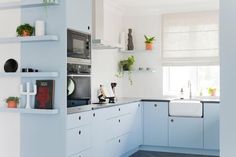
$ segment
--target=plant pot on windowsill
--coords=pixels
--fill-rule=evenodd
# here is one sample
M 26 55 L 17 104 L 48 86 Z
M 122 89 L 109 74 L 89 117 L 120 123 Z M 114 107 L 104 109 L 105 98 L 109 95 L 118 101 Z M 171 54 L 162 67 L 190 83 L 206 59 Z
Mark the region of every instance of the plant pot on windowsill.
M 17 97 L 10 97 L 6 99 L 7 107 L 10 108 L 17 108 L 17 107 L 19 103 L 19 98 Z

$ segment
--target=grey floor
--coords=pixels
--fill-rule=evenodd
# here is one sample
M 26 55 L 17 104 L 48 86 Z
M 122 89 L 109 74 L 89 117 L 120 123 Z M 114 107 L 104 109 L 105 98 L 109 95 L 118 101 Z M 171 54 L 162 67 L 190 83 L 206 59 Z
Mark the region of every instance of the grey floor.
M 134 154 L 131 156 L 129 157 L 217 157 L 215 156 L 210 156 L 194 155 L 183 154 L 169 153 L 154 152 L 146 151 L 138 151 L 138 152 Z

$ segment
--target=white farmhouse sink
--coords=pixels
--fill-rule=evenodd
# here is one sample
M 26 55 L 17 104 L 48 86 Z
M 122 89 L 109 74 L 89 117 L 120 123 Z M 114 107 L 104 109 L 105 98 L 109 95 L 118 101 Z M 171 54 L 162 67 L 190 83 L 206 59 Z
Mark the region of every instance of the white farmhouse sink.
M 187 99 L 189 100 L 174 100 L 170 101 L 169 106 L 169 115 L 171 116 L 193 117 L 202 117 L 203 115 L 203 104 L 198 100 L 193 100 Z

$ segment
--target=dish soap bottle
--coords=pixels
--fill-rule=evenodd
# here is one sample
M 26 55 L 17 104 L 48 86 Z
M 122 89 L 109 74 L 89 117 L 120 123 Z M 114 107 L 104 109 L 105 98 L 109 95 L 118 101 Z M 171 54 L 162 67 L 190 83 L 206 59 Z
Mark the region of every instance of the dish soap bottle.
M 180 99 L 184 99 L 184 92 L 183 88 L 181 88 L 180 93 Z

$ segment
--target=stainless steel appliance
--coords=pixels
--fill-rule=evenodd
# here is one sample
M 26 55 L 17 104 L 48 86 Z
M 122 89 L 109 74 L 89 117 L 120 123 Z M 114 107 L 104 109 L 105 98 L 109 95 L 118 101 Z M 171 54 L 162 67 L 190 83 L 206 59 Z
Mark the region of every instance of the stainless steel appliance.
M 91 65 L 76 64 L 72 64 L 68 63 L 67 66 L 68 75 L 67 76 L 67 107 L 74 107 L 78 106 L 87 105 L 91 103 Z
M 89 34 L 83 33 L 69 29 L 67 31 L 67 55 L 68 57 L 77 58 L 88 60 L 92 59 L 91 58 L 91 35 Z

